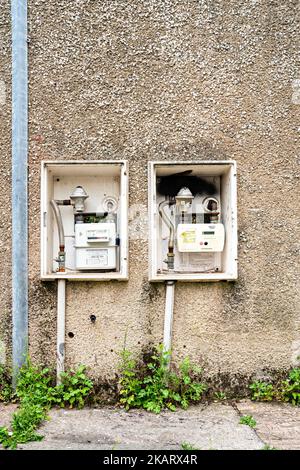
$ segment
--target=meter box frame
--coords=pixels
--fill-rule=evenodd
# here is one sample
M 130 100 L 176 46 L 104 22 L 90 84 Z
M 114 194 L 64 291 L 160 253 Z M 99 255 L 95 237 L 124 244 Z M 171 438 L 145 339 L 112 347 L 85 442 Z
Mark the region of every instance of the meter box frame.
M 220 161 L 212 160 L 204 161 L 161 161 L 149 162 L 148 170 L 149 194 L 148 206 L 149 218 L 149 281 L 154 282 L 172 280 L 189 282 L 226 281 L 234 281 L 238 278 L 237 260 L 237 173 L 236 162 L 232 160 Z M 225 240 L 222 252 L 214 253 L 214 258 L 217 262 L 218 268 L 207 272 L 193 269 L 179 270 L 167 270 L 166 265 L 167 261 L 163 259 L 162 251 L 168 251 L 162 247 L 162 239 L 167 237 L 162 237 L 164 223 L 162 219 L 163 215 L 159 213 L 159 203 L 165 198 L 158 193 L 158 183 L 160 177 L 173 175 L 183 172 L 198 176 L 204 180 L 217 182 L 218 196 L 220 207 L 220 218 L 225 230 Z M 175 261 L 179 248 L 176 238 L 176 227 L 175 229 Z M 201 253 L 195 253 L 196 257 L 201 260 Z M 203 220 L 194 227 L 201 228 Z M 202 194 L 202 202 L 205 198 L 205 194 Z
M 41 162 L 41 280 L 48 281 L 59 279 L 65 279 L 77 281 L 89 281 L 128 280 L 128 163 L 124 160 L 74 160 L 62 161 L 53 160 Z M 70 193 L 77 185 L 82 185 L 89 195 L 85 202 L 87 213 L 100 213 L 105 212 L 103 208 L 103 201 L 112 198 L 112 204 L 116 203 L 115 215 L 119 244 L 115 243 L 117 255 L 109 256 L 109 260 L 117 258 L 115 269 L 82 269 L 77 269 L 76 264 L 70 267 L 70 258 L 74 264 L 76 259 L 81 256 L 82 248 L 75 253 L 75 228 L 73 207 L 69 206 L 60 206 L 62 221 L 64 222 L 65 238 L 66 267 L 64 272 L 58 272 L 55 268 L 55 259 L 57 255 L 59 242 L 56 221 L 50 203 L 52 199 L 64 200 L 70 197 Z M 98 244 L 92 243 L 91 249 Z M 108 227 L 112 224 L 104 224 Z

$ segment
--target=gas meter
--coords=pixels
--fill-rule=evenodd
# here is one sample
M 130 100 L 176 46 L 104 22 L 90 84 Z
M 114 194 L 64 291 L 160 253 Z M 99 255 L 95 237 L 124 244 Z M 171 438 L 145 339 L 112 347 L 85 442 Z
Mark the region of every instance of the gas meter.
M 108 223 L 75 223 L 75 252 L 76 268 L 80 270 L 101 269 L 116 269 L 116 224 L 112 222 Z

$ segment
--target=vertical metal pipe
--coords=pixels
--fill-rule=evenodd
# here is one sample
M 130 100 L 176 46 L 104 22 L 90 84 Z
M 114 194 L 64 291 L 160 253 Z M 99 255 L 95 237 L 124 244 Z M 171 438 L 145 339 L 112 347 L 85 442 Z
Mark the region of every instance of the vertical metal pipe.
M 172 331 L 173 321 L 174 303 L 175 285 L 175 281 L 166 281 L 166 289 L 165 308 L 164 331 L 163 343 L 163 347 L 165 352 L 169 352 L 171 354 Z
M 55 218 L 57 225 L 59 240 L 59 246 L 65 246 L 65 242 L 64 227 L 63 225 L 61 213 L 57 201 L 53 200 L 51 200 L 50 203 L 51 207 L 52 207 Z
M 57 286 L 57 384 L 61 383 L 60 373 L 64 372 L 65 352 L 65 319 L 66 281 L 65 279 L 59 279 Z
M 63 223 L 61 213 L 59 206 L 62 201 L 63 204 L 63 201 L 52 200 L 51 199 L 50 204 L 53 210 L 57 225 L 59 238 L 59 247 L 58 256 L 56 260 L 58 263 L 58 271 L 60 272 L 64 272 L 65 270 L 65 256 L 66 258 L 65 249 L 65 239 Z
M 171 220 L 166 214 L 164 211 L 166 206 L 170 206 L 170 205 L 169 201 L 165 200 L 159 204 L 159 213 L 162 219 L 165 223 L 169 229 L 168 251 L 167 256 L 167 261 L 168 269 L 170 270 L 174 270 L 174 231 L 175 231 L 173 222 Z
M 28 347 L 28 75 L 27 52 L 27 0 L 11 0 L 12 49 L 12 319 L 13 329 L 12 333 L 13 351 L 12 357 L 13 367 L 13 385 L 15 386 L 18 369 L 26 359 Z

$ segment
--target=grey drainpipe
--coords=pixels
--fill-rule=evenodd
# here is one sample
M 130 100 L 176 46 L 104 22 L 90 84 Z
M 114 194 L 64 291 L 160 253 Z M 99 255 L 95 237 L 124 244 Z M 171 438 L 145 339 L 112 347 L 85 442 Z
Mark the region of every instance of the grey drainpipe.
M 28 75 L 27 52 L 27 0 L 11 0 L 12 49 L 12 322 L 13 326 L 12 337 L 13 385 L 15 386 L 19 367 L 25 362 L 28 349 Z

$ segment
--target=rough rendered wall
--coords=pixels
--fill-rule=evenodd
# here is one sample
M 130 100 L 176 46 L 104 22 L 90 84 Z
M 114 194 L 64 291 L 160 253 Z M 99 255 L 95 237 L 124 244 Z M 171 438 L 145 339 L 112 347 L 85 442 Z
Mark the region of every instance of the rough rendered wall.
M 263 1 L 121 0 L 111 1 L 65 0 L 61 1 L 29 0 L 30 36 L 30 338 L 31 353 L 39 360 L 55 363 L 56 317 L 56 283 L 41 283 L 39 276 L 39 244 L 40 160 L 48 159 L 128 159 L 130 167 L 130 204 L 147 205 L 147 160 L 235 159 L 238 163 L 239 281 L 235 283 L 176 284 L 176 294 L 173 342 L 174 358 L 190 355 L 193 360 L 205 366 L 209 374 L 247 375 L 269 369 L 280 370 L 296 364 L 300 349 L 298 201 L 299 195 L 299 157 L 297 153 L 297 120 L 299 116 L 298 1 Z M 164 306 L 164 288 L 163 284 L 149 285 L 147 278 L 147 240 L 130 239 L 130 282 L 67 283 L 67 332 L 75 333 L 73 338 L 67 337 L 67 363 L 83 362 L 91 367 L 94 375 L 102 378 L 114 376 L 117 356 L 127 334 L 127 348 L 140 351 L 150 343 L 162 341 Z M 96 325 L 91 324 L 89 314 L 97 315 Z
M 9 361 L 11 346 L 11 286 L 10 282 L 11 272 L 11 214 L 10 210 L 11 198 L 11 110 L 11 65 L 10 42 L 11 38 L 10 27 L 10 2 L 6 0 L 0 0 L 0 160 L 0 205 L 1 209 L 0 226 L 0 284 L 1 288 L 0 301 L 0 363 L 4 363 Z

